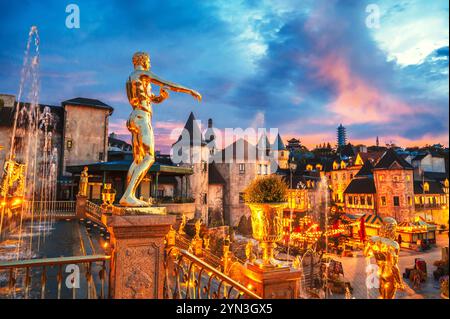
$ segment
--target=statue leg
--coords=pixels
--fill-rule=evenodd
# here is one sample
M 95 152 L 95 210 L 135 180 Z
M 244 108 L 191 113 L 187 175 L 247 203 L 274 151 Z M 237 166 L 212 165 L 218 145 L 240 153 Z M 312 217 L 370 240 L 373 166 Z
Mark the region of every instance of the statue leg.
M 146 174 L 148 170 L 154 162 L 154 144 L 153 131 L 151 125 L 151 119 L 148 113 L 141 111 L 139 112 L 133 112 L 129 122 L 130 126 L 129 128 L 133 135 L 133 155 L 134 159 L 127 176 L 127 188 L 119 203 L 124 206 L 147 206 L 149 204 L 136 198 L 136 191 L 138 186 Z

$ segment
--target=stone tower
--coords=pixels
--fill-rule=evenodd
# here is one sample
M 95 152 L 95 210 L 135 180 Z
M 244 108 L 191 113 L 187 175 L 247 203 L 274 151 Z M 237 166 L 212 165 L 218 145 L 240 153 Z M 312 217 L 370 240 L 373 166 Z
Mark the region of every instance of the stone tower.
M 375 184 L 377 201 L 376 205 L 378 214 L 383 217 L 393 217 L 399 222 L 407 221 L 413 218 L 415 210 L 414 201 L 413 167 L 401 157 L 392 148 L 387 150 L 383 156 L 378 161 L 374 167 L 373 172 L 373 176 Z
M 278 162 L 278 165 L 280 169 L 288 169 L 289 167 L 289 162 L 288 164 L 289 158 L 289 152 L 285 146 L 280 135 L 281 134 L 278 134 L 273 145 L 272 146 L 272 151 L 274 152 L 274 156 L 276 154 Z
M 187 185 L 181 186 L 187 188 L 188 195 L 194 198 L 195 204 L 195 217 L 203 219 L 204 224 L 207 224 L 208 212 L 208 167 L 209 149 L 201 131 L 201 126 L 199 121 L 197 121 L 193 113 L 191 112 L 182 132 L 176 143 L 173 144 L 172 149 L 173 154 L 172 154 L 174 163 L 193 168 L 193 174 L 188 177 Z

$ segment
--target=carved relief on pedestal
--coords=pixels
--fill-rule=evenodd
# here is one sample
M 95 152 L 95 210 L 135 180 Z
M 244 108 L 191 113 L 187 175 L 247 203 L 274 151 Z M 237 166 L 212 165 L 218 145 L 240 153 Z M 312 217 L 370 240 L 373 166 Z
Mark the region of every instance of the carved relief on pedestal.
M 158 298 L 158 283 L 159 269 L 158 269 L 160 254 L 158 246 L 154 243 L 150 245 L 129 246 L 117 257 L 122 260 L 123 269 L 122 276 L 122 290 L 123 288 L 122 298 L 133 299 L 154 298 Z

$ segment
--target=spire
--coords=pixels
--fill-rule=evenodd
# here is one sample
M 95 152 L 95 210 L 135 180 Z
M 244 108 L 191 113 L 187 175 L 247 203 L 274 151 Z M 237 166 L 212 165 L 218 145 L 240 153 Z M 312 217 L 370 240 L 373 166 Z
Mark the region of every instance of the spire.
M 265 131 L 261 136 L 258 142 L 257 146 L 258 148 L 267 149 L 265 150 L 270 149 L 270 145 L 271 145 L 266 133 Z
M 379 147 L 379 138 L 377 135 L 376 140 L 376 146 Z
M 182 133 L 175 144 L 183 140 L 183 134 L 189 134 L 189 141 L 191 146 L 196 145 L 202 145 L 202 146 L 206 144 L 197 121 L 193 113 L 194 112 L 191 112 L 188 119 L 185 124 L 184 129 Z M 186 143 L 188 141 L 182 141 Z
M 276 138 L 274 143 L 272 147 L 273 150 L 282 151 L 286 150 L 285 144 L 283 142 L 281 137 L 279 133 L 278 132 L 277 138 Z

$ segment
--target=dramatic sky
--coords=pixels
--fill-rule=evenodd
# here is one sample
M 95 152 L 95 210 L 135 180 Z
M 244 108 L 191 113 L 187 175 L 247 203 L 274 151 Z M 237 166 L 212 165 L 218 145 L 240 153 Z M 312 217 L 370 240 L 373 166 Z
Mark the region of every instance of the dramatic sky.
M 446 0 L 352 1 L 255 0 L 241 1 L 83 1 L 2 1 L 0 5 L 0 93 L 17 94 L 23 53 L 30 25 L 37 25 L 40 36 L 41 102 L 58 105 L 61 101 L 79 96 L 99 99 L 114 107 L 110 130 L 120 134 L 127 134 L 124 124 L 130 111 L 124 88 L 126 77 L 132 71 L 131 56 L 136 51 L 150 52 L 154 72 L 164 78 L 196 89 L 204 96 L 201 104 L 189 96 L 175 93 L 164 104 L 155 106 L 154 117 L 158 148 L 164 149 L 170 143 L 171 130 L 183 125 L 191 110 L 204 124 L 211 116 L 217 128 L 254 127 L 278 128 L 284 139 L 296 136 L 309 148 L 324 142 L 335 142 L 336 127 L 341 123 L 347 127 L 349 140 L 353 143 L 361 142 L 372 145 L 378 135 L 381 143 L 392 142 L 405 146 L 439 142 L 448 145 L 449 96 L 449 64 L 448 4 Z M 66 28 L 66 7 L 71 2 L 80 7 L 80 29 Z M 381 15 L 377 24 L 372 17 L 369 4 L 374 4 Z

